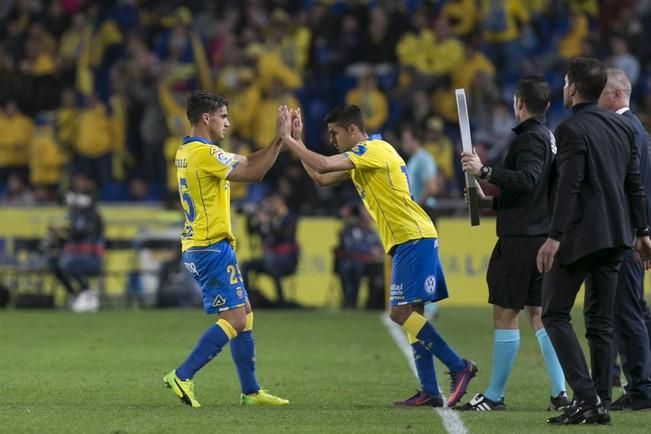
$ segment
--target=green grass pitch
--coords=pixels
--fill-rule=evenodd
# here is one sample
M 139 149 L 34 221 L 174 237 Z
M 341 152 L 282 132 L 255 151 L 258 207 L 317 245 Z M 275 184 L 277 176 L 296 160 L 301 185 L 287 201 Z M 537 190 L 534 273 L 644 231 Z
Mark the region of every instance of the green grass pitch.
M 390 401 L 411 395 L 418 386 L 405 358 L 392 339 L 377 312 L 283 311 L 256 312 L 254 333 L 257 349 L 257 370 L 260 383 L 272 392 L 291 400 L 290 407 L 266 408 L 245 408 L 238 405 L 239 390 L 235 370 L 227 348 L 195 377 L 197 396 L 203 407 L 195 410 L 183 405 L 169 390 L 162 387 L 162 376 L 181 362 L 210 321 L 198 310 L 146 311 L 108 311 L 93 315 L 77 315 L 66 312 L 0 312 L 0 366 L 3 374 L 0 386 L 0 432 L 5 433 L 273 433 L 445 433 L 439 414 L 429 409 L 392 409 Z M 546 427 L 549 387 L 534 335 L 523 323 L 521 348 L 506 393 L 507 412 L 459 415 L 469 433 L 492 433 L 603 432 L 642 433 L 651 431 L 651 412 L 614 413 L 611 427 Z M 490 309 L 447 307 L 443 304 L 436 326 L 459 353 L 478 362 L 480 374 L 472 383 L 467 398 L 485 389 L 489 379 L 492 331 Z M 440 364 L 437 368 L 439 383 L 447 389 L 448 378 Z M 573 315 L 581 328 L 580 314 Z

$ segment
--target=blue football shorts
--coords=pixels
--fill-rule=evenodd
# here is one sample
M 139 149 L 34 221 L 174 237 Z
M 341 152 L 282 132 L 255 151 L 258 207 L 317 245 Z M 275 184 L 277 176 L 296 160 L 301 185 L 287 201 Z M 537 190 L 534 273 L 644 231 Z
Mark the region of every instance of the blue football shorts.
M 406 242 L 395 247 L 393 251 L 390 293 L 390 306 L 396 306 L 417 303 L 426 303 L 439 301 L 448 297 L 448 292 L 443 272 L 438 255 L 438 238 L 424 238 Z
M 204 311 L 208 314 L 213 314 L 239 307 L 245 306 L 247 298 L 247 293 L 243 283 L 235 255 L 230 243 L 225 239 L 217 243 L 203 247 L 194 247 L 182 252 L 182 258 L 185 266 L 201 288 Z

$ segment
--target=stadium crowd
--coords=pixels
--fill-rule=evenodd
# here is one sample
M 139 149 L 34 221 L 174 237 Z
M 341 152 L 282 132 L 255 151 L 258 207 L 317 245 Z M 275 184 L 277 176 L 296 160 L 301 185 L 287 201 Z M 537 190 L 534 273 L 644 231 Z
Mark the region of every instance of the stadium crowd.
M 458 130 L 453 88 L 465 88 L 469 97 L 474 142 L 487 162 L 499 160 L 512 136 L 511 95 L 516 82 L 522 74 L 544 71 L 552 92 L 552 105 L 547 117 L 552 128 L 567 115 L 562 106 L 562 77 L 567 59 L 580 55 L 597 57 L 627 72 L 633 84 L 633 107 L 648 126 L 651 120 L 651 48 L 643 42 L 651 39 L 651 1 L 613 0 L 531 0 L 345 1 L 327 0 L 175 1 L 123 0 L 7 0 L 0 5 L 0 191 L 3 204 L 26 204 L 57 201 L 73 173 L 89 174 L 97 184 L 100 200 L 137 201 L 163 200 L 177 205 L 177 185 L 172 163 L 177 146 L 189 128 L 184 103 L 189 91 L 202 86 L 228 97 L 232 126 L 225 148 L 244 154 L 267 144 L 273 135 L 278 104 L 304 108 L 307 146 L 322 153 L 334 153 L 323 133 L 322 118 L 328 108 L 343 100 L 362 106 L 369 131 L 381 133 L 400 144 L 403 130 L 411 129 L 436 162 L 436 197 L 461 197 L 463 176 L 458 159 Z M 336 214 L 339 207 L 356 199 L 351 185 L 319 190 L 308 180 L 297 159 L 284 154 L 261 185 L 233 188 L 233 200 L 240 204 L 255 203 L 271 191 L 281 192 L 291 210 L 305 214 Z

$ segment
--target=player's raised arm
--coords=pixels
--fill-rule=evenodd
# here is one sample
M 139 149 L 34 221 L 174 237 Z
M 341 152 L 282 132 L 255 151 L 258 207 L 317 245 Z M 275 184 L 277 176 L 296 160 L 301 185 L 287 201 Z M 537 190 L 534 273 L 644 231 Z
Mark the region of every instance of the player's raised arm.
M 275 162 L 281 150 L 282 141 L 279 136 L 278 132 L 278 128 L 281 122 L 281 116 L 289 116 L 289 112 L 281 112 L 279 107 L 277 126 L 277 131 L 276 135 L 268 146 L 247 156 L 234 154 L 234 158 L 239 162 L 229 174 L 227 179 L 231 181 L 242 182 L 258 182 L 262 180 L 265 175 Z
M 308 174 L 318 185 L 322 187 L 334 185 L 346 181 L 350 179 L 350 174 L 349 170 L 339 171 L 321 174 L 317 172 L 304 162 L 300 161 Z M 291 123 L 292 121 L 291 135 L 294 140 L 298 141 L 300 145 L 304 146 L 302 140 L 303 126 L 300 109 L 291 111 Z
M 308 167 L 318 174 L 325 174 L 333 172 L 344 171 L 354 169 L 354 165 L 346 156 L 342 155 L 324 156 L 307 149 L 302 142 L 292 137 L 292 129 L 291 118 L 286 106 L 281 106 L 280 110 L 288 113 L 288 116 L 283 116 L 279 129 L 280 137 L 299 158 L 304 164 L 304 166 Z

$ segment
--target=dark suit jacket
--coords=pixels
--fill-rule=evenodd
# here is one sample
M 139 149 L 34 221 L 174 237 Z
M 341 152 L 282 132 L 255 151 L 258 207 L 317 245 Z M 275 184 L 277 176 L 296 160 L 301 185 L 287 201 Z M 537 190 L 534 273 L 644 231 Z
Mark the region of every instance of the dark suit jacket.
M 634 229 L 646 227 L 646 197 L 640 178 L 638 153 L 636 149 L 633 129 L 628 121 L 621 116 L 600 108 L 594 103 L 584 103 L 573 106 L 573 115 L 558 126 L 556 133 L 558 152 L 557 159 L 558 177 L 549 237 L 560 241 L 559 259 L 561 265 L 568 265 L 597 250 L 616 247 L 630 247 L 634 238 Z
M 651 163 L 649 153 L 650 139 L 639 118 L 629 109 L 621 115 L 628 120 L 633 127 L 637 151 L 640 162 L 640 167 L 641 181 L 647 196 L 647 225 L 651 228 L 651 201 L 649 197 L 651 194 Z

